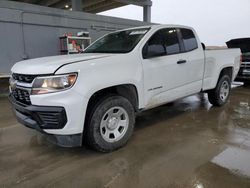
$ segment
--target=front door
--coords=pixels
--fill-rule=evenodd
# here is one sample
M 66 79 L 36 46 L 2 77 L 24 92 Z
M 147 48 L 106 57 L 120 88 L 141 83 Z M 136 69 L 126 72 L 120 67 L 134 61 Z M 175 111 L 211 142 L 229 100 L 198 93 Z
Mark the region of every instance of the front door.
M 145 101 L 146 107 L 153 107 L 185 96 L 197 91 L 198 87 L 201 88 L 201 83 L 199 83 L 199 86 L 194 86 L 193 82 L 197 76 L 193 75 L 193 76 L 189 74 L 195 72 L 191 69 L 196 70 L 200 69 L 203 73 L 203 67 L 204 63 L 200 64 L 202 65 L 195 68 L 196 64 L 197 65 L 195 61 L 189 61 L 191 60 L 188 54 L 189 52 L 185 53 L 185 49 L 184 44 L 182 40 L 180 29 L 170 28 L 166 28 L 158 31 L 153 35 L 145 45 L 143 49 L 143 58 L 144 80 L 144 85 Z M 203 76 L 198 73 L 199 80 L 201 81 Z

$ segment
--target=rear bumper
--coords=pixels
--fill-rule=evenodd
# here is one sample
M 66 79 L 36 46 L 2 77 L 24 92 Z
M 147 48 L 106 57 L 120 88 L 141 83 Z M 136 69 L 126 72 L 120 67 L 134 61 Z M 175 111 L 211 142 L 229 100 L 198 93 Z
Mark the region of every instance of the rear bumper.
M 49 134 L 44 131 L 44 129 L 48 130 L 51 129 L 55 130 L 57 129 L 61 129 L 66 125 L 67 121 L 67 116 L 64 107 L 41 106 L 31 105 L 24 105 L 18 102 L 17 102 L 10 94 L 9 99 L 12 105 L 14 113 L 18 121 L 19 122 L 27 127 L 38 130 L 40 132 L 46 135 L 49 140 L 54 143 L 60 146 L 67 147 L 74 147 L 81 146 L 82 144 L 82 134 L 64 135 Z

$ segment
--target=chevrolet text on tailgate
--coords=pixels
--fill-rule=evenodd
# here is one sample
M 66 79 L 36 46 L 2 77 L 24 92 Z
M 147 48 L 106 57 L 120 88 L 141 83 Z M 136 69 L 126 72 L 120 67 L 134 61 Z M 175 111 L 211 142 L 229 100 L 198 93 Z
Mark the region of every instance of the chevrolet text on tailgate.
M 190 27 L 175 25 L 155 25 L 128 29 L 110 33 L 99 39 L 86 49 L 83 54 L 47 57 L 22 61 L 15 64 L 12 69 L 12 76 L 10 80 L 10 98 L 18 121 L 28 127 L 33 128 L 47 135 L 53 141 L 59 145 L 69 147 L 80 146 L 84 143 L 99 151 L 106 152 L 115 150 L 125 145 L 133 133 L 135 121 L 135 113 L 162 105 L 171 101 L 201 92 L 206 92 L 210 103 L 216 106 L 222 106 L 227 102 L 231 88 L 231 83 L 235 78 L 240 68 L 240 49 L 210 50 L 204 50 L 202 45 L 195 31 Z

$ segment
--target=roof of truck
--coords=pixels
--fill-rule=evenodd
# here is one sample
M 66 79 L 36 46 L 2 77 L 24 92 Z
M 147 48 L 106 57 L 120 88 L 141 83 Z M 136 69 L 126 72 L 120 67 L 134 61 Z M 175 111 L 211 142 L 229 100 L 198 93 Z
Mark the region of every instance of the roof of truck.
M 134 29 L 141 29 L 146 28 L 144 29 L 149 28 L 155 29 L 162 28 L 174 27 L 177 28 L 186 28 L 193 29 L 192 27 L 183 25 L 169 24 L 155 24 L 153 25 L 148 25 L 136 27 L 129 28 L 118 30 L 120 31 L 124 31 Z

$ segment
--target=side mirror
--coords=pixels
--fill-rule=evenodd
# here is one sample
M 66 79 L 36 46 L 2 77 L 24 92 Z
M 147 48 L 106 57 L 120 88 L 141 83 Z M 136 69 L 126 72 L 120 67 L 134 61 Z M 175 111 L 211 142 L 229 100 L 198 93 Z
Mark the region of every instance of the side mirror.
M 148 45 L 148 43 L 146 44 L 145 45 L 142 50 L 142 53 L 143 59 L 147 59 L 154 58 L 161 56 L 167 55 L 163 45 L 155 45 L 158 47 L 153 47 Z

